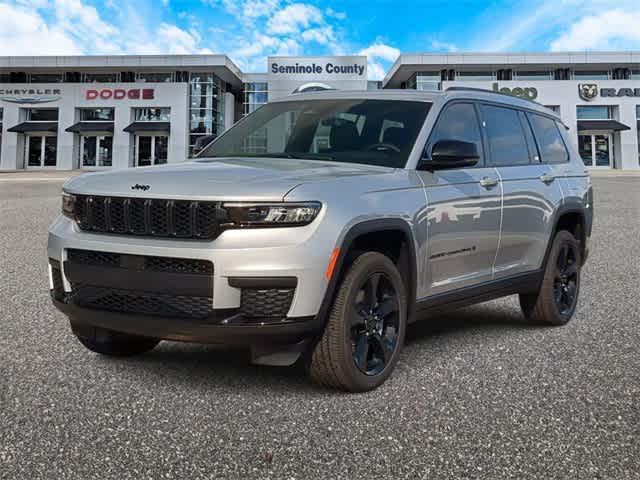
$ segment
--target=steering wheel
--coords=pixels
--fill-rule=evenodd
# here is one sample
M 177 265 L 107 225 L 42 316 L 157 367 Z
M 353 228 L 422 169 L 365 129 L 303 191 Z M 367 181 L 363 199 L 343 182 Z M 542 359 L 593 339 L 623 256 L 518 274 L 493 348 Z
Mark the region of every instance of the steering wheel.
M 388 143 L 376 143 L 374 144 L 368 145 L 365 149 L 366 151 L 377 150 L 385 150 L 383 149 L 392 150 L 396 152 L 396 153 L 400 153 L 400 149 L 396 146 L 392 144 Z

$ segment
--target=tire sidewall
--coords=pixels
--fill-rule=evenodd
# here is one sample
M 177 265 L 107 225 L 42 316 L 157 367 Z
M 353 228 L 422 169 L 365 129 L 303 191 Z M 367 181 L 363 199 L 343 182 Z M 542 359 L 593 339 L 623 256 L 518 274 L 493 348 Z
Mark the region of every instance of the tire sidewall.
M 350 382 L 358 386 L 358 390 L 370 390 L 382 384 L 391 374 L 399 358 L 404 342 L 407 325 L 407 306 L 406 289 L 400 273 L 392 261 L 384 255 L 376 252 L 367 252 L 358 257 L 342 283 L 341 288 L 345 288 L 345 301 L 340 307 L 342 345 L 345 367 L 344 371 Z M 397 346 L 384 370 L 376 375 L 367 375 L 358 369 L 353 360 L 350 326 L 346 320 L 346 314 L 356 294 L 366 279 L 371 275 L 377 273 L 382 273 L 389 278 L 397 294 L 399 307 L 399 317 L 398 340 Z
M 570 232 L 563 230 L 556 234 L 546 267 L 545 276 L 543 286 L 548 292 L 545 292 L 550 304 L 549 307 L 553 314 L 554 324 L 562 325 L 568 323 L 573 316 L 577 307 L 580 292 L 581 276 L 581 269 L 582 261 L 580 247 L 579 243 Z M 559 308 L 555 301 L 553 292 L 555 276 L 555 269 L 557 265 L 558 257 L 562 247 L 567 244 L 572 246 L 575 252 L 576 258 L 576 268 L 577 272 L 576 279 L 576 299 L 569 314 L 565 316 L 561 315 Z

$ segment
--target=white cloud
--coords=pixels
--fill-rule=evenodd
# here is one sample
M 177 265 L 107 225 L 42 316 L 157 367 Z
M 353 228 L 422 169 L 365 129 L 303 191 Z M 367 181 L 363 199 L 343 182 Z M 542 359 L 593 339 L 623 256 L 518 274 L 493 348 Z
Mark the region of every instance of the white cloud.
M 334 31 L 331 26 L 324 26 L 326 27 L 321 27 L 309 29 L 301 33 L 301 37 L 304 42 L 315 42 L 319 44 L 326 45 L 334 41 L 335 40 Z
M 434 50 L 439 51 L 454 52 L 458 51 L 458 48 L 455 44 L 436 40 L 432 40 L 431 43 L 431 48 Z
M 375 43 L 361 50 L 357 54 L 367 56 L 367 62 L 368 78 L 372 80 L 381 80 L 384 78 L 386 71 L 386 66 L 395 61 L 400 54 L 400 51 L 396 48 L 390 46 L 378 41 L 375 42 Z
M 324 20 L 322 12 L 316 7 L 311 5 L 299 3 L 294 3 L 276 12 L 267 22 L 267 32 L 274 34 L 296 34 L 302 29 L 307 29 L 310 25 L 321 24 Z
M 345 12 L 341 12 L 337 11 L 330 7 L 328 7 L 325 11 L 326 15 L 330 17 L 335 18 L 339 20 L 345 20 L 347 16 Z
M 82 50 L 76 43 L 74 39 L 58 26 L 49 27 L 43 18 L 38 12 L 4 4 L 0 4 L 0 17 L 4 26 L 0 30 L 0 50 L 13 55 L 52 55 L 56 54 L 73 55 L 81 54 Z
M 628 49 L 640 47 L 640 8 L 636 11 L 610 10 L 595 15 L 585 16 L 574 23 L 555 40 L 551 42 L 551 51 L 600 49 Z

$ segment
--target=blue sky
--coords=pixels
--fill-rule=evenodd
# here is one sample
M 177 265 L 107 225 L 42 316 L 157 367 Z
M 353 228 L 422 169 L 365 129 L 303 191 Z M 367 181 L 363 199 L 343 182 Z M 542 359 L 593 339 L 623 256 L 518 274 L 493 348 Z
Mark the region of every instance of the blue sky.
M 309 0 L 154 0 L 0 0 L 0 51 L 6 55 L 209 53 L 227 53 L 243 71 L 265 71 L 267 55 L 363 54 L 369 57 L 369 78 L 380 78 L 400 52 L 620 50 L 640 50 L 640 0 L 606 0 L 473 1 L 423 1 L 363 0 L 336 2 Z

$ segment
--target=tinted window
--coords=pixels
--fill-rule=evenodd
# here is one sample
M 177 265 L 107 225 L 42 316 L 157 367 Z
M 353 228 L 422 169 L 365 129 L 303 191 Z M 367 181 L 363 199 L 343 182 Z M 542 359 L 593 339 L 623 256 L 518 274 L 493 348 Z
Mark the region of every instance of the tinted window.
M 529 119 L 535 135 L 540 152 L 542 162 L 547 163 L 556 163 L 568 161 L 568 153 L 557 126 L 554 120 L 535 114 L 528 114 Z
M 480 156 L 482 157 L 482 141 L 477 116 L 473 105 L 465 103 L 458 103 L 447 107 L 440 116 L 433 130 L 430 138 L 429 145 L 432 146 L 440 140 L 456 140 L 475 143 Z
M 485 123 L 490 154 L 491 164 L 497 166 L 520 165 L 524 165 L 529 163 L 529 154 L 523 130 L 516 110 L 494 106 L 482 105 L 481 107 L 482 117 Z
M 260 156 L 360 163 L 364 163 L 399 168 L 404 167 L 431 105 L 425 102 L 381 100 L 345 99 L 315 99 L 268 103 L 245 118 L 205 149 L 199 157 Z M 264 139 L 258 149 L 251 139 L 259 135 Z
M 532 163 L 540 163 L 540 158 L 535 140 L 529 123 L 524 112 L 520 111 L 519 116 L 522 127 L 524 131 L 529 153 L 529 157 Z

